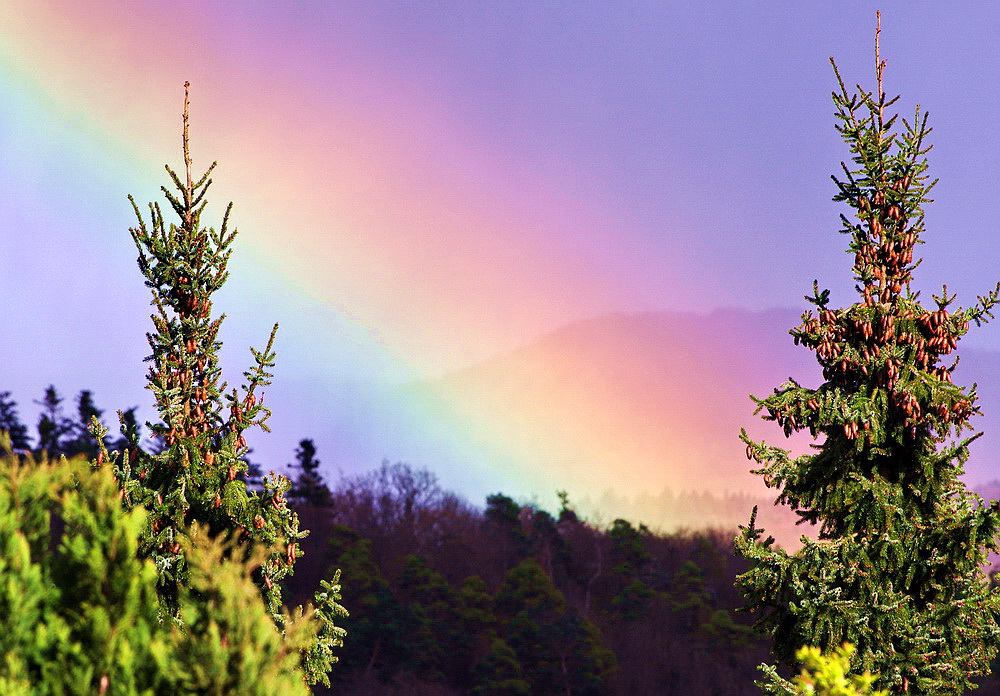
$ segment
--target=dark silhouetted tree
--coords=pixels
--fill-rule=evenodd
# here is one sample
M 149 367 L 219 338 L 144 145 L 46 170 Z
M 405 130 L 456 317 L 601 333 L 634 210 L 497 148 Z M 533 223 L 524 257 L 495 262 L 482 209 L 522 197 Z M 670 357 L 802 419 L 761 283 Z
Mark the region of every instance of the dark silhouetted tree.
M 295 453 L 296 462 L 287 466 L 298 472 L 292 480 L 292 487 L 289 493 L 289 499 L 293 502 L 318 506 L 329 506 L 331 502 L 331 493 L 319 471 L 320 461 L 316 457 L 316 448 L 312 439 L 302 439 Z
M 521 522 L 521 507 L 511 497 L 498 493 L 487 496 L 484 516 L 485 524 L 496 540 L 498 551 L 496 555 L 502 561 L 504 573 L 518 563 L 530 553 L 530 542 Z
M 579 517 L 574 507 L 570 502 L 568 492 L 560 490 L 556 492 L 560 502 L 560 508 L 558 516 L 558 521 L 571 523 L 579 521 Z
M 42 408 L 37 427 L 38 435 L 38 449 L 49 453 L 50 457 L 64 454 L 64 439 L 72 430 L 72 422 L 64 415 L 62 407 L 63 399 L 53 385 L 49 385 L 45 390 L 42 400 L 34 402 Z
M 545 510 L 530 507 L 525 510 L 528 516 L 527 529 L 530 549 L 552 579 L 565 577 L 569 560 L 569 550 L 560 533 L 555 519 Z
M 104 411 L 97 408 L 94 402 L 93 393 L 89 390 L 82 390 L 77 397 L 77 419 L 70 422 L 64 447 L 65 452 L 68 456 L 81 455 L 94 460 L 100 448 L 97 441 L 91 432 L 92 420 L 96 418 L 99 422 Z M 104 445 L 106 448 L 110 444 L 105 437 Z
M 29 450 L 30 446 L 30 440 L 27 427 L 19 420 L 16 403 L 11 397 L 11 391 L 0 392 L 0 431 L 8 432 L 11 442 L 12 448 L 17 451 Z

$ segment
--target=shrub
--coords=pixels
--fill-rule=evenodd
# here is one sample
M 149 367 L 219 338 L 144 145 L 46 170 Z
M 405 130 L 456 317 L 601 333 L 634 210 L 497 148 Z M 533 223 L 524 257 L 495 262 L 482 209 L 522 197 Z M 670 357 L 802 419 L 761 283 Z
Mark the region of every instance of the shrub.
M 271 552 L 261 545 L 235 547 L 232 541 L 212 537 L 194 527 L 185 542 L 191 583 L 180 588 L 179 600 L 185 620 L 183 626 L 160 612 L 156 593 L 157 573 L 152 561 L 139 559 L 137 551 L 148 513 L 140 505 L 124 511 L 111 470 L 93 469 L 81 458 L 56 460 L 11 454 L 9 437 L 0 432 L 0 595 L 0 654 L 0 694 L 98 694 L 110 696 L 208 694 L 309 694 L 301 667 L 301 650 L 313 640 L 320 625 L 305 613 L 285 617 L 284 636 L 277 628 L 250 574 Z

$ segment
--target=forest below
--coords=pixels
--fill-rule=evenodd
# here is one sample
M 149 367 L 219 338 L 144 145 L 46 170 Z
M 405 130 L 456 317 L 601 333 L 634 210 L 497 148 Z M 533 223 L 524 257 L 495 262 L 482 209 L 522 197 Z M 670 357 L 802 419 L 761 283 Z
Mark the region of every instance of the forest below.
M 343 623 L 350 637 L 333 675 L 335 689 L 315 693 L 444 696 L 503 693 L 632 696 L 639 694 L 759 695 L 757 666 L 768 659 L 770 641 L 752 630 L 754 617 L 740 610 L 743 600 L 733 581 L 749 564 L 733 550 L 734 529 L 707 529 L 662 533 L 623 519 L 599 527 L 578 516 L 568 497 L 554 514 L 499 494 L 489 496 L 481 509 L 440 488 L 432 472 L 385 462 L 375 471 L 336 482 L 325 505 L 299 504 L 302 525 L 313 532 L 302 544 L 307 555 L 289 585 L 294 602 L 303 601 L 322 576 L 339 567 L 345 575 L 344 602 L 354 613 Z M 999 661 L 993 661 L 994 674 L 980 683 L 979 695 L 1000 695 Z
M 745 565 L 732 553 L 732 533 L 718 530 L 661 535 L 619 518 L 606 528 L 595 527 L 578 517 L 566 495 L 557 513 L 519 504 L 503 494 L 489 495 L 482 510 L 439 488 L 432 473 L 402 464 L 386 464 L 371 473 L 339 481 L 331 493 L 329 506 L 303 505 L 298 509 L 303 524 L 314 531 L 302 544 L 307 557 L 289 585 L 296 602 L 333 567 L 344 571 L 344 602 L 356 609 L 343 623 L 350 636 L 335 674 L 336 693 L 448 695 L 490 693 L 559 694 L 753 694 L 756 664 L 766 658 L 767 645 L 749 630 L 750 617 L 733 612 L 740 600 L 732 579 Z

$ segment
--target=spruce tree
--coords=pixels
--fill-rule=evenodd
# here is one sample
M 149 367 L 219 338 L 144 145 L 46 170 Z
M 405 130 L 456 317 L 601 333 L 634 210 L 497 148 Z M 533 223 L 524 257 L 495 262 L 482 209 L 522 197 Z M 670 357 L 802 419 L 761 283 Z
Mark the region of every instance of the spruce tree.
M 803 429 L 822 441 L 815 453 L 792 458 L 788 451 L 741 436 L 767 485 L 780 490 L 776 503 L 791 505 L 803 522 L 818 524 L 818 537 L 792 555 L 765 540 L 753 517 L 737 539 L 737 548 L 750 562 L 750 570 L 738 578 L 749 609 L 760 612 L 757 626 L 773 637 L 773 657 L 790 666 L 799 647 L 809 645 L 829 650 L 849 641 L 855 645 L 852 668 L 881 674 L 877 686 L 893 694 L 958 694 L 987 672 L 999 633 L 996 618 L 1000 605 L 982 570 L 989 551 L 995 550 L 1000 511 L 967 490 L 959 478 L 975 435 L 963 438 L 971 416 L 978 413 L 976 390 L 952 383 L 956 362 L 944 363 L 971 324 L 988 320 L 1000 294 L 1000 285 L 969 308 L 955 308 L 946 287 L 926 305 L 911 287 L 915 247 L 924 231 L 923 204 L 929 202 L 927 116 L 917 108 L 912 122 L 885 114 L 897 98 L 887 99 L 883 89 L 884 62 L 880 58 L 876 31 L 876 91 L 847 90 L 834 63 L 838 89 L 833 95 L 840 133 L 851 151 L 853 165 L 843 164 L 834 199 L 851 208 L 841 219 L 849 244 L 859 301 L 840 309 L 832 306 L 829 292 L 816 283 L 801 325 L 790 332 L 795 342 L 815 351 L 825 381 L 815 390 L 791 380 L 756 402 L 765 419 L 777 421 L 786 436 Z M 795 694 L 792 683 L 778 676 L 774 666 L 761 666 L 768 677 L 762 686 L 768 694 Z
M 616 656 L 606 645 L 598 628 L 567 604 L 565 598 L 535 559 L 529 556 L 509 571 L 495 598 L 496 614 L 502 625 L 502 638 L 512 649 L 523 671 L 523 677 L 530 685 L 530 693 L 539 695 L 562 694 L 596 695 L 603 692 L 605 682 L 616 667 Z
M 472 696 L 531 696 L 531 686 L 525 678 L 516 654 L 507 642 L 494 635 L 490 643 L 489 651 L 486 656 L 475 668 L 477 684 L 472 690 Z
M 147 334 L 152 352 L 146 387 L 152 391 L 161 422 L 147 425 L 160 446 L 148 453 L 139 447 L 138 430 L 122 416 L 122 433 L 129 443 L 123 452 L 112 456 L 102 444 L 96 464 L 112 459 L 126 508 L 142 504 L 149 512 L 139 551 L 154 561 L 158 574 L 158 592 L 164 611 L 183 624 L 178 600 L 181 588 L 190 584 L 190 570 L 183 540 L 192 524 L 197 524 L 212 536 L 234 534 L 242 541 L 277 548 L 254 574 L 271 616 L 279 628 L 286 625 L 281 603 L 281 581 L 290 574 L 301 551 L 297 541 L 306 535 L 284 497 L 290 486 L 286 478 L 275 475 L 265 477 L 260 492 L 250 492 L 239 476 L 245 471 L 248 446 L 243 432 L 256 425 L 267 431 L 266 421 L 271 412 L 263 405 L 262 389 L 270 383 L 276 324 L 263 351 L 250 348 L 255 364 L 243 374 L 245 382 L 232 390 L 221 379 L 219 332 L 224 316 L 213 317 L 212 294 L 224 284 L 236 230 L 228 227 L 232 203 L 226 209 L 219 232 L 200 224 L 215 163 L 198 179 L 192 178 L 188 133 L 188 86 L 185 82 L 182 143 L 185 169 L 183 180 L 167 165 L 166 169 L 174 188 L 160 187 L 179 221 L 167 223 L 158 203 L 149 203 L 149 225 L 130 196 L 139 224 L 130 231 L 139 253 L 138 265 L 152 294 L 154 332 Z M 308 682 L 325 681 L 344 632 L 333 624 L 342 613 L 337 574 L 316 593 L 316 616 L 323 626 L 316 641 L 305 651 L 304 666 Z M 93 434 L 103 442 L 104 428 L 94 419 Z
M 637 530 L 626 520 L 618 518 L 613 523 L 608 533 L 611 542 L 610 561 L 615 593 L 610 602 L 616 614 L 626 620 L 642 619 L 648 613 L 651 602 L 655 595 L 648 582 L 651 578 L 650 567 L 653 557 L 646 547 L 646 542 L 651 536 L 650 530 L 642 523 Z
M 365 607 L 363 611 L 354 612 L 343 622 L 351 638 L 343 648 L 344 668 L 337 672 L 336 679 L 343 679 L 350 673 L 360 674 L 364 678 L 374 674 L 384 682 L 396 673 L 408 654 L 405 610 L 373 556 L 371 541 L 345 525 L 335 525 L 328 535 L 328 544 L 336 567 L 342 569 L 351 580 L 345 591 L 349 606 Z
M 411 554 L 402 559 L 403 567 L 398 583 L 400 598 L 405 604 L 406 616 L 406 633 L 409 653 L 408 666 L 425 681 L 446 683 L 456 687 L 460 686 L 470 667 L 475 637 L 463 631 L 457 591 L 449 585 L 444 576 L 432 568 L 423 556 Z
M 138 407 L 132 407 L 120 413 L 120 418 L 121 426 L 126 434 L 120 437 L 107 447 L 120 451 L 124 451 L 132 441 L 141 442 L 141 425 L 137 422 L 136 412 Z
M 497 493 L 487 496 L 484 514 L 484 524 L 493 538 L 499 550 L 497 557 L 502 563 L 504 573 L 528 556 L 531 551 L 530 540 L 525 532 L 521 520 L 522 508 L 511 498 L 501 493 Z

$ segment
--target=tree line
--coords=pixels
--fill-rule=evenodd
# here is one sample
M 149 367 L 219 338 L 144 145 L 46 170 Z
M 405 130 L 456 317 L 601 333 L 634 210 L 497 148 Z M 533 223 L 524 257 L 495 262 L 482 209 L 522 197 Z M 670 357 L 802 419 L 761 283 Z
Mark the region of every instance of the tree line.
M 346 574 L 345 603 L 363 609 L 343 621 L 349 636 L 334 678 L 335 693 L 456 695 L 685 693 L 689 694 L 752 694 L 755 666 L 767 652 L 766 643 L 749 630 L 750 617 L 735 613 L 740 599 L 731 579 L 746 565 L 732 553 L 732 533 L 707 531 L 662 535 L 620 518 L 606 529 L 581 520 L 565 493 L 555 514 L 498 493 L 488 497 L 480 509 L 441 489 L 430 471 L 386 462 L 373 472 L 341 479 L 333 488 L 330 507 L 302 505 L 298 514 L 314 531 L 302 544 L 310 562 L 288 582 L 292 597 L 298 597 L 326 567 L 337 566 Z
M 96 406 L 94 391 L 87 389 L 81 390 L 75 398 L 75 415 L 68 415 L 63 405 L 65 400 L 56 387 L 50 384 L 44 391 L 41 399 L 34 402 L 41 408 L 34 438 L 29 428 L 20 418 L 17 402 L 10 391 L 0 391 L 0 431 L 7 432 L 13 452 L 31 453 L 39 457 L 44 451 L 50 459 L 83 457 L 89 460 L 96 458 L 102 446 L 108 450 L 124 451 L 133 437 L 135 441 L 142 441 L 142 427 L 136 420 L 137 406 L 120 411 L 121 427 L 129 436 L 95 438 L 90 429 L 95 419 L 101 424 L 105 411 Z M 294 453 L 294 461 L 285 465 L 291 485 L 287 495 L 290 502 L 317 505 L 329 504 L 330 492 L 320 472 L 321 461 L 316 457 L 316 447 L 312 439 L 302 439 Z M 252 489 L 260 489 L 263 466 L 251 458 L 252 448 L 240 457 L 247 469 L 238 477 Z M 146 440 L 142 448 L 153 453 L 163 452 L 157 440 Z

